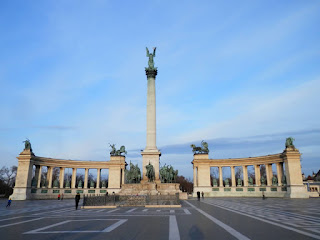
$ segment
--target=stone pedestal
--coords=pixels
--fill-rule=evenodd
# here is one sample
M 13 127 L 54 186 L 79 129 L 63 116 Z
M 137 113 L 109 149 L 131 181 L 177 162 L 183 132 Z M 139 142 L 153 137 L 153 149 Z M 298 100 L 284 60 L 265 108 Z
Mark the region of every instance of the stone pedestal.
M 14 189 L 13 194 L 9 197 L 13 200 L 23 200 L 30 199 L 31 197 L 31 182 L 32 178 L 33 164 L 32 157 L 34 157 L 32 150 L 25 150 L 17 157 L 18 161 L 18 166 L 16 180 Z
M 293 148 L 286 148 L 283 154 L 285 164 L 285 168 L 287 184 L 287 192 L 286 197 L 293 198 L 309 198 L 309 195 L 303 184 L 302 178 L 301 165 L 300 158 L 301 154 L 300 153 L 297 149 Z
M 155 173 L 155 179 L 156 181 L 160 181 L 159 172 L 159 163 L 161 154 L 158 150 L 153 152 L 151 151 L 143 151 L 141 154 L 143 159 L 142 168 L 142 177 L 143 181 L 147 181 L 148 179 L 146 175 L 146 165 L 150 164 L 149 163 L 153 165 Z

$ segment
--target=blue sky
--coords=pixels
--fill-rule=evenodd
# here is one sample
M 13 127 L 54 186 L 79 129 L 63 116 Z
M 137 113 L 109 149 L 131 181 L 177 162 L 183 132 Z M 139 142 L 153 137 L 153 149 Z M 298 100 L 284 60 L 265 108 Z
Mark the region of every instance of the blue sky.
M 157 147 L 162 150 L 161 164 L 172 164 L 183 176 L 192 177 L 192 160 L 191 143 L 200 144 L 202 139 L 209 142 L 210 158 L 228 158 L 256 156 L 278 153 L 284 150 L 285 138 L 291 136 L 296 139 L 295 144 L 302 154 L 302 169 L 307 174 L 320 169 L 320 114 L 319 110 L 320 100 L 320 1 L 96 1 L 0 1 L 0 84 L 0 165 L 10 166 L 17 163 L 16 157 L 23 149 L 23 141 L 29 137 L 35 154 L 39 156 L 66 159 L 109 161 L 109 143 L 114 143 L 119 147 L 124 144 L 128 150 L 127 162 L 131 161 L 141 166 L 142 158 L 140 154 L 146 143 L 146 91 L 147 83 L 144 69 L 147 65 L 145 47 L 157 47 L 155 65 L 159 68 L 156 81 L 157 107 Z

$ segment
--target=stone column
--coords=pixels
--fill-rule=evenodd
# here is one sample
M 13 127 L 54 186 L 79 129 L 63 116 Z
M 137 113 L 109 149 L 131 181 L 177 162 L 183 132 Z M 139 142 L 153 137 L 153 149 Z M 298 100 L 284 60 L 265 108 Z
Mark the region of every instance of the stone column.
M 48 188 L 52 188 L 52 177 L 53 173 L 52 175 L 53 171 L 53 167 L 48 167 L 48 171 L 47 174 L 49 175 L 48 180 L 49 181 L 48 184 Z
M 270 172 L 270 166 L 269 165 L 271 164 L 265 164 L 266 170 L 267 185 L 267 186 L 271 186 L 272 184 L 271 180 L 272 172 Z
M 100 181 L 101 169 L 97 169 L 97 179 L 96 188 L 100 188 Z
M 256 165 L 254 166 L 255 172 L 255 182 L 256 186 L 260 186 L 261 185 L 260 170 L 260 165 Z
M 244 186 L 247 187 L 248 185 L 248 177 L 247 166 L 242 166 L 243 170 L 243 176 Z
M 72 171 L 72 175 L 71 188 L 75 188 L 76 182 L 76 176 L 77 168 L 73 168 Z
M 197 167 L 194 166 L 193 169 L 193 173 L 194 171 L 193 176 L 194 187 L 197 187 L 198 186 L 197 181 Z
M 222 171 L 222 167 L 219 167 L 219 187 L 223 187 L 223 180 Z
M 126 183 L 125 182 L 125 170 L 123 167 L 122 172 L 122 184 Z
M 87 168 L 86 167 L 85 172 L 84 187 L 84 189 L 88 188 L 88 175 L 89 169 Z
M 59 180 L 60 182 L 60 188 L 64 188 L 64 176 L 65 168 L 61 167 L 60 168 Z
M 231 166 L 231 175 L 232 187 L 236 187 L 235 171 L 235 166 Z
M 39 172 L 40 170 L 40 165 L 35 165 L 36 167 L 35 171 L 34 180 L 36 183 L 38 187 Z
M 41 184 L 41 179 L 42 171 L 42 167 L 40 164 L 39 169 L 37 181 L 37 188 L 40 188 Z
M 276 163 L 277 171 L 278 182 L 278 186 L 282 186 L 281 180 L 282 182 L 283 171 L 281 163 Z
M 161 155 L 160 151 L 156 148 L 156 102 L 155 83 L 155 79 L 157 74 L 157 70 L 155 69 L 146 68 L 147 82 L 147 112 L 146 147 L 142 153 L 143 160 L 142 169 L 142 175 L 143 181 L 146 181 L 146 167 L 149 163 L 153 165 L 155 173 L 155 180 L 159 182 L 160 181 L 159 174 L 159 158 Z

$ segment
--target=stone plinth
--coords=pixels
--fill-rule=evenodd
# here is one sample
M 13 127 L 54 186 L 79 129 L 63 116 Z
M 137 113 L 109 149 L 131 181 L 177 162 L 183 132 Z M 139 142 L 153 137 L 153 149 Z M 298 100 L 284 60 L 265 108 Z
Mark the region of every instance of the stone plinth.
M 146 165 L 150 164 L 149 163 L 149 162 L 153 165 L 155 173 L 155 179 L 156 181 L 160 179 L 159 176 L 159 164 L 161 153 L 160 151 L 146 151 L 146 150 L 142 152 L 141 153 L 143 159 L 142 168 L 142 178 L 143 180 L 147 180 L 146 173 Z
M 179 186 L 181 186 L 177 183 L 166 183 L 146 182 L 142 182 L 144 183 L 136 184 L 123 184 L 122 186 L 122 190 L 118 193 L 121 195 L 173 195 L 180 192 Z

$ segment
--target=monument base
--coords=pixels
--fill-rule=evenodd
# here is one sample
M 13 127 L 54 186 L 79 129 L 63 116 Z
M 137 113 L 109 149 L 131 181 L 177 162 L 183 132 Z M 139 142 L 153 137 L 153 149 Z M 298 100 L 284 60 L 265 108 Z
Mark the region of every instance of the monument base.
M 307 190 L 304 185 L 290 185 L 292 186 L 287 186 L 287 192 L 285 196 L 287 198 L 309 198 L 309 192 L 308 194 Z
M 170 183 L 152 182 L 148 182 L 142 181 L 141 183 L 135 184 L 123 184 L 122 187 L 121 192 L 120 190 L 119 195 L 175 195 L 175 194 L 180 192 L 180 184 L 176 183 Z
M 31 199 L 31 188 L 21 188 L 15 187 L 14 190 L 13 194 L 9 196 L 9 199 L 16 200 L 24 200 Z

